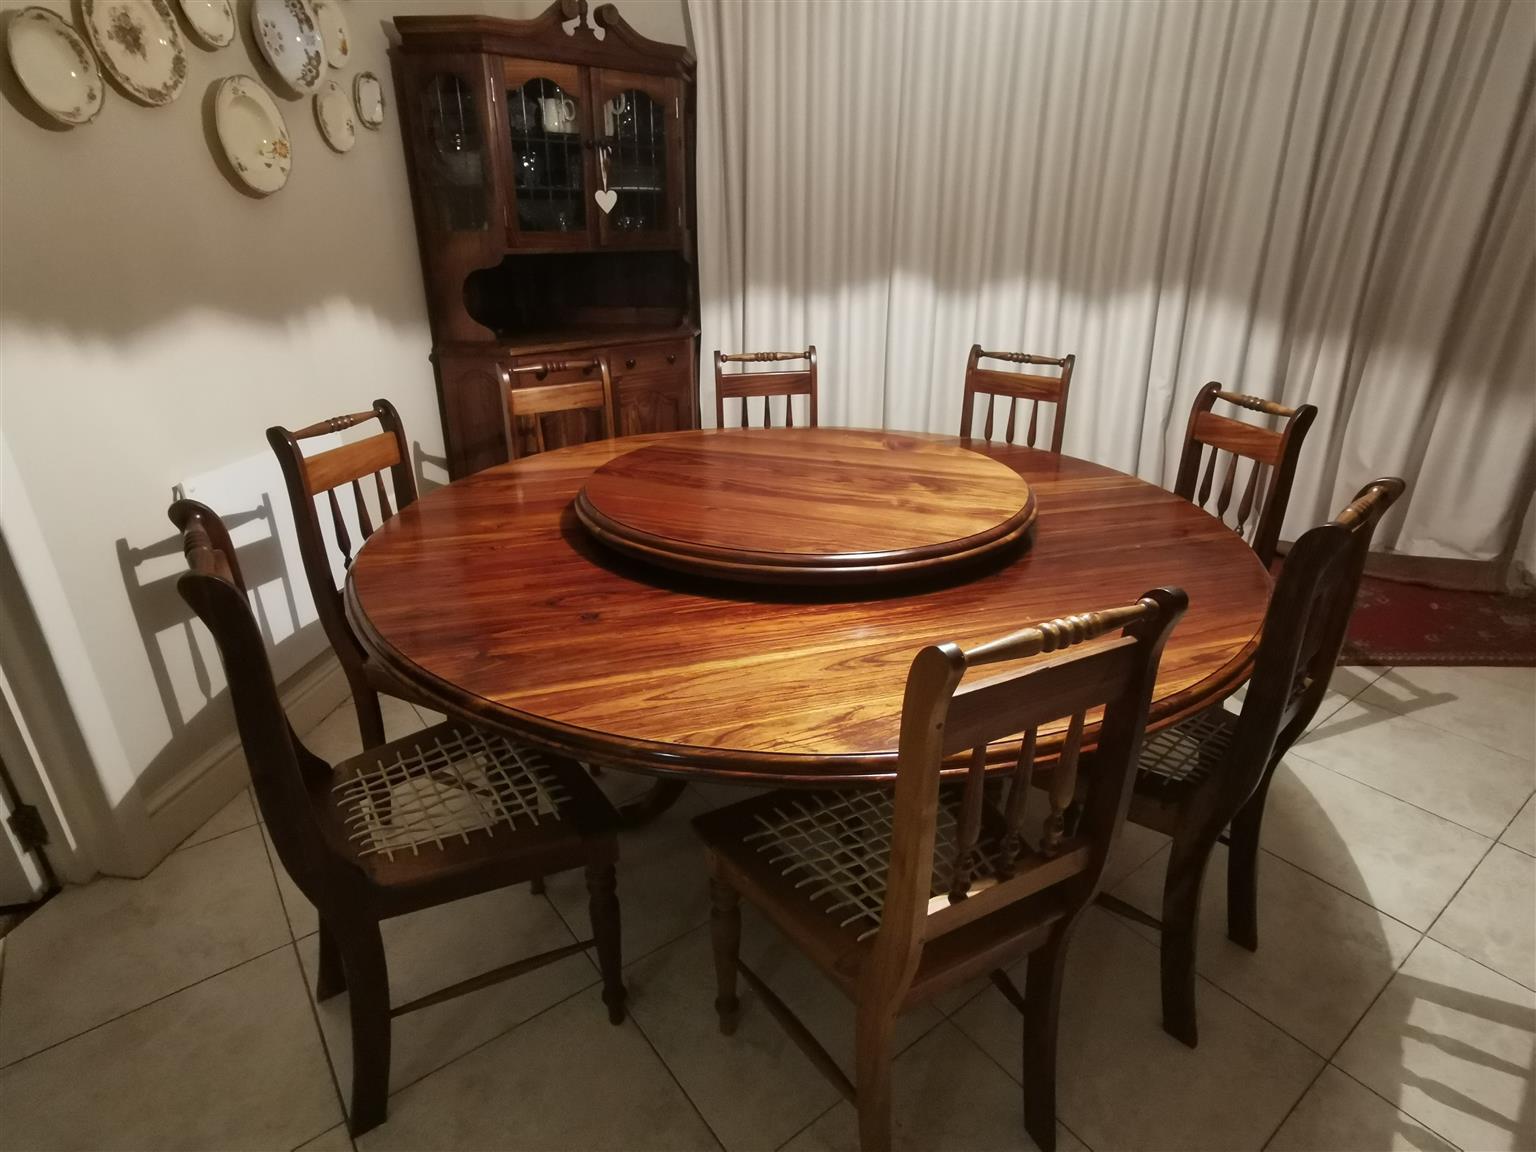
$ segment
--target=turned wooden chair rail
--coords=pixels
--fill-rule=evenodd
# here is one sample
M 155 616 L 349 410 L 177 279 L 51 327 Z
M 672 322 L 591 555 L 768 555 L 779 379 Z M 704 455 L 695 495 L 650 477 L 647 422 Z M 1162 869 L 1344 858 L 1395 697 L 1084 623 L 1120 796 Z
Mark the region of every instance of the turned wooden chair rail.
M 1277 765 L 1317 714 L 1342 649 L 1366 557 L 1377 523 L 1405 489 L 1402 479 L 1388 477 L 1371 482 L 1334 521 L 1305 532 L 1288 553 L 1273 593 L 1240 717 L 1219 705 L 1148 738 L 1142 749 L 1130 819 L 1173 836 L 1159 919 L 1107 895 L 1101 900 L 1118 912 L 1161 928 L 1163 1022 L 1166 1031 L 1193 1047 L 1198 1041 L 1196 1006 L 1196 946 L 1201 887 L 1210 852 L 1230 824 L 1227 895 L 1229 938 L 1251 951 L 1258 947 L 1257 872 L 1259 834 L 1267 790 Z
M 293 513 L 299 548 L 307 580 L 320 622 L 349 682 L 364 748 L 382 744 L 386 738 L 378 693 L 414 700 L 421 699 L 420 693 L 408 687 L 364 651 L 345 616 L 317 506 L 319 499 L 326 502 L 335 544 L 349 567 L 355 554 L 354 541 L 338 492 L 349 488 L 358 535 L 357 548 L 375 531 L 367 493 L 375 500 L 381 524 L 416 500 L 418 494 L 402 422 L 392 403 L 379 398 L 370 410 L 329 418 L 293 431 L 277 426 L 267 429 L 267 438 L 280 464 Z M 307 456 L 301 446 L 302 442 L 353 428 L 376 419 L 381 431 Z
M 1193 403 L 1173 491 L 1227 523 L 1230 508 L 1235 519 L 1234 530 L 1250 543 L 1267 567 L 1273 562 L 1303 441 L 1318 412 L 1310 403 L 1292 409 L 1272 400 L 1223 391 L 1218 383 L 1210 382 L 1201 389 Z M 1211 409 L 1219 401 L 1284 421 L 1278 429 L 1258 426 L 1221 415 Z M 1248 473 L 1236 506 L 1232 507 L 1241 460 L 1248 460 Z M 1226 452 L 1226 466 L 1219 469 L 1219 457 Z M 1206 508 L 1214 490 L 1216 497 L 1214 508 Z M 1218 470 L 1222 473 L 1219 486 L 1215 483 Z
M 1036 447 L 1041 402 L 1053 404 L 1050 452 L 1061 453 L 1071 380 L 1075 365 L 1075 355 L 1052 357 L 1019 352 L 987 351 L 973 343 L 966 368 L 960 432 L 961 437 L 975 437 L 975 405 L 977 394 L 985 396 L 986 402 L 981 438 L 992 442 L 996 425 L 994 410 L 996 399 L 1001 396 L 1009 401 L 1003 440 L 1010 444 L 1015 443 L 1019 402 L 1023 400 L 1029 403 L 1028 420 L 1024 443 L 1029 447 Z M 1032 373 L 1020 373 L 984 368 L 979 363 L 983 358 L 1030 366 L 1058 368 L 1060 373 L 1054 376 Z
M 1024 1126 L 1042 1149 L 1054 1149 L 1056 1028 L 1067 943 L 1082 911 L 1090 901 L 1125 813 L 1162 648 L 1187 603 L 1183 591 L 1159 589 L 1124 607 L 1063 617 L 966 650 L 947 642 L 918 652 L 906 681 L 896 787 L 772 792 L 697 818 L 711 872 L 718 1011 L 723 1032 L 735 1030 L 739 1009 L 737 975 L 744 977 L 793 1038 L 858 1108 L 861 1148 L 878 1151 L 891 1145 L 891 1066 L 898 1013 L 952 986 L 986 972 L 1025 1018 Z M 857 1003 L 857 1079 L 851 1083 L 803 1024 L 739 958 L 741 896 L 752 902 Z M 1047 812 L 1036 827 L 1026 815 L 1026 802 L 1037 776 L 1036 737 L 1042 725 L 1068 718 L 1067 741 L 1047 770 Z M 985 770 L 988 745 L 1016 737 L 1018 757 L 1000 803 L 990 797 Z M 961 684 L 971 669 L 1058 653 L 1012 673 Z M 1079 756 L 1086 713 L 1104 707 L 1097 754 L 1090 760 Z M 940 789 L 941 764 L 956 758 L 969 765 L 962 782 Z M 1026 987 L 1020 994 L 1003 969 L 1028 955 Z
M 729 399 L 740 399 L 740 427 L 751 427 L 750 399 L 762 397 L 762 427 L 772 427 L 771 397 L 785 397 L 785 427 L 794 427 L 794 396 L 807 396 L 809 427 L 818 427 L 818 384 L 816 347 L 811 345 L 803 351 L 725 354 L 717 350 L 714 355 L 717 427 L 726 427 L 725 402 Z M 725 372 L 723 365 L 731 363 L 780 363 L 804 360 L 806 368 L 760 372 Z
M 220 652 L 258 807 L 279 862 L 319 914 L 317 1000 L 349 992 L 353 1075 L 348 1122 L 354 1136 L 373 1128 L 386 1118 L 392 1018 L 492 985 L 595 946 L 610 1021 L 620 1023 L 625 1010 L 615 873 L 617 816 L 601 792 L 573 760 L 524 748 L 458 720 L 447 721 L 332 766 L 310 752 L 292 731 L 279 700 L 268 658 L 224 524 L 207 506 L 183 499 L 170 506 L 169 517 L 181 532 L 189 569 L 177 582 L 181 596 L 210 630 Z M 593 936 L 498 967 L 402 1004 L 391 1005 L 386 957 L 379 926 L 382 920 L 574 868 L 585 869 Z
M 606 356 L 595 356 L 576 359 L 552 359 L 503 369 L 504 411 L 504 429 L 508 459 L 513 460 L 530 453 L 519 450 L 527 437 L 519 422 L 525 420 L 531 424 L 531 439 L 534 453 L 546 452 L 545 418 L 553 415 L 600 413 L 601 438 L 613 438 L 615 434 L 614 402 L 611 375 Z M 520 376 L 543 382 L 552 374 L 581 372 L 585 378 L 553 383 L 522 384 Z M 583 434 L 579 439 L 566 438 L 566 443 L 579 443 L 592 437 Z M 591 430 L 587 419 L 586 432 Z

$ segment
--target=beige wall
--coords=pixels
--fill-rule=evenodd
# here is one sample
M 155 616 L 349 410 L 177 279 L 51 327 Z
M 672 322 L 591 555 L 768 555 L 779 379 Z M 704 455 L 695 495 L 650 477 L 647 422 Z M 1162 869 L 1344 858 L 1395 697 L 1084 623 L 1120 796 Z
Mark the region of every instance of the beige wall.
M 123 804 L 150 770 L 159 784 L 228 730 L 226 723 L 179 729 L 203 707 L 210 686 L 197 667 L 168 584 L 135 616 L 126 586 L 174 573 L 175 556 L 144 562 L 125 577 L 120 550 L 152 548 L 170 536 L 163 512 L 178 481 L 267 450 L 262 431 L 273 422 L 295 426 L 390 396 L 425 453 L 440 454 L 441 435 L 428 359 L 429 338 L 396 110 L 392 105 L 381 132 L 361 130 L 353 152 L 337 156 L 320 139 L 309 100 L 286 97 L 257 58 L 246 25 L 248 4 L 240 0 L 241 37 L 228 48 L 211 53 L 189 45 L 190 73 L 181 97 L 166 108 L 144 108 L 113 89 L 95 123 L 64 131 L 46 126 L 4 65 L 0 74 L 0 431 L 15 467 L 0 512 L 29 500 L 47 553 L 31 571 L 53 573 L 85 644 L 89 668 L 77 670 L 99 686 L 111 732 L 97 732 L 98 772 L 108 805 Z M 220 77 L 253 73 L 277 93 L 294 148 L 288 187 L 263 201 L 235 189 L 214 159 L 207 96 Z M 544 7 L 535 1 L 347 0 L 355 53 L 342 81 L 367 68 L 389 83 L 386 32 L 396 13 L 479 11 L 524 17 Z M 621 8 L 639 32 L 678 41 L 685 35 L 681 0 L 630 1 Z M 176 707 L 170 710 L 153 682 L 147 646 L 158 644 L 176 678 Z M 283 653 L 286 672 L 322 650 L 313 634 Z M 68 19 L 67 0 L 46 0 Z

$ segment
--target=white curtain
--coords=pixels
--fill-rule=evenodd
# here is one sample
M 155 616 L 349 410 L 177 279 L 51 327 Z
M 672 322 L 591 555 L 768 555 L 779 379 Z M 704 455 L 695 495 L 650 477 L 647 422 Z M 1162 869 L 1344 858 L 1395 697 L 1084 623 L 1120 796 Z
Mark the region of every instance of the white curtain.
M 1409 495 L 1378 533 L 1378 546 L 1430 557 L 1495 559 L 1519 545 L 1536 568 L 1536 539 L 1519 540 L 1536 483 L 1536 155 L 1536 6 L 1525 0 L 1256 0 L 1085 2 L 688 0 L 699 62 L 698 203 L 704 352 L 818 346 L 823 424 L 956 432 L 969 345 L 1078 357 L 1064 450 L 1166 484 L 1172 479 L 1191 397 L 1204 382 L 1320 409 L 1302 457 L 1285 538 L 1336 512 L 1364 481 L 1389 472 L 1409 479 Z M 706 373 L 704 410 L 713 415 L 712 380 Z

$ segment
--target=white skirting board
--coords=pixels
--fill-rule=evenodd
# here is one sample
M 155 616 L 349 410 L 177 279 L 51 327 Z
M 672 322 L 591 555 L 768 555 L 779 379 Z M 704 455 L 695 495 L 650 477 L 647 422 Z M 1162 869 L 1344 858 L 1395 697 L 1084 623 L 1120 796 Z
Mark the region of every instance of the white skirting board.
M 237 732 L 232 731 L 206 753 L 180 771 L 145 799 L 149 833 L 153 838 L 153 858 L 158 863 L 249 783 L 249 773 Z M 348 687 L 340 665 L 329 651 L 279 688 L 283 706 L 294 732 L 304 733 L 349 699 Z

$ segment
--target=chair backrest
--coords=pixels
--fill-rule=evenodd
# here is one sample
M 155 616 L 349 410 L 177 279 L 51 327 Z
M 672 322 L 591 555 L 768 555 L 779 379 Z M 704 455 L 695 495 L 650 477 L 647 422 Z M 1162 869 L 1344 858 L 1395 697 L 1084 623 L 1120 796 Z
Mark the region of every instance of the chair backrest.
M 808 427 L 818 427 L 818 388 L 816 347 L 811 344 L 805 351 L 725 354 L 716 349 L 714 358 L 717 427 L 726 428 L 725 400 L 740 399 L 740 427 L 751 427 L 749 402 L 751 398 L 762 397 L 762 427 L 772 427 L 770 397 L 785 396 L 785 427 L 794 427 L 794 395 L 808 396 Z M 725 373 L 723 366 L 728 363 L 777 363 L 803 360 L 805 368 L 750 372 Z
M 1225 523 L 1235 490 L 1240 458 L 1250 461 L 1247 479 L 1236 507 L 1234 529 L 1250 543 L 1267 568 L 1274 559 L 1302 444 L 1318 410 L 1308 403 L 1293 409 L 1267 399 L 1222 391 L 1218 382 L 1209 382 L 1199 391 L 1193 404 L 1174 488 L 1176 494 L 1204 508 L 1211 496 L 1221 453 L 1227 454 L 1213 514 Z M 1284 420 L 1278 430 L 1245 423 L 1211 411 L 1217 400 Z M 1201 458 L 1210 449 L 1202 472 Z
M 225 525 L 210 508 L 193 500 L 177 500 L 167 514 L 181 533 L 189 570 L 178 577 L 178 593 L 208 628 L 220 653 L 256 800 L 278 857 L 302 892 L 315 904 L 324 906 L 337 881 L 339 857 L 327 847 L 312 814 L 311 790 L 329 784 L 330 766 L 307 750 L 293 732 L 282 709 L 267 652 L 240 575 L 239 566 Z
M 525 435 L 519 421 L 530 420 L 533 453 L 546 451 L 544 421 L 546 416 L 562 413 L 595 411 L 600 413 L 602 437 L 610 439 L 615 436 L 614 405 L 610 370 L 605 356 L 575 359 L 552 359 L 504 370 L 504 431 L 508 460 L 514 460 L 530 453 L 518 451 Z M 546 384 L 520 385 L 520 377 L 530 377 L 537 381 L 546 380 L 550 373 L 583 372 L 583 379 Z
M 1318 711 L 1342 649 L 1371 541 L 1380 519 L 1405 490 L 1404 480 L 1391 476 L 1368 483 L 1333 521 L 1314 527 L 1302 535 L 1288 553 L 1268 606 L 1262 635 L 1229 758 L 1234 770 L 1223 775 L 1244 800 L 1272 761 L 1289 750 Z
M 1064 432 L 1071 379 L 1075 364 L 1075 354 L 1059 358 L 1024 353 L 986 351 L 978 344 L 972 344 L 966 369 L 960 433 L 962 437 L 975 437 L 974 422 L 975 397 L 979 392 L 987 398 L 981 439 L 993 440 L 995 399 L 999 396 L 1010 398 L 1003 440 L 1014 444 L 1019 400 L 1030 401 L 1025 443 L 1029 447 L 1036 446 L 1040 403 L 1046 402 L 1054 405 L 1050 451 L 1060 454 Z M 1060 373 L 1054 376 L 980 368 L 979 361 L 984 358 L 1031 366 L 1056 367 Z
M 294 431 L 275 425 L 266 434 L 282 469 L 292 508 L 301 558 L 319 619 L 339 659 L 350 669 L 361 664 L 364 654 L 346 619 L 341 592 L 337 586 L 315 502 L 324 496 L 328 505 L 335 539 L 347 567 L 355 554 L 351 534 L 336 491 L 350 485 L 361 544 L 375 531 L 361 481 L 371 476 L 382 523 L 417 499 L 417 489 L 402 423 L 392 403 L 379 398 L 370 410 L 328 419 Z M 382 431 L 306 457 L 300 442 L 353 427 L 369 420 L 378 420 Z M 384 478 L 386 470 L 390 476 L 396 508 L 392 509 Z
M 964 651 L 951 642 L 927 647 L 916 656 L 908 676 L 903 707 L 886 898 L 871 960 L 890 982 L 888 993 L 899 998 L 915 973 L 925 942 L 996 914 L 1024 899 L 1055 889 L 1067 915 L 1093 897 L 1115 835 L 1125 817 L 1160 656 L 1167 637 L 1188 603 L 1183 590 L 1158 588 L 1128 606 L 1060 618 Z M 1067 718 L 1065 741 L 1050 772 L 1048 817 L 1033 843 L 1023 824 L 1026 797 L 1036 770 L 1036 738 L 1041 726 Z M 941 806 L 941 765 L 962 752 L 969 755 L 946 871 L 934 872 Z M 987 746 L 1014 735 L 1021 740 L 1001 812 L 986 801 Z M 1082 646 L 1117 629 L 1116 639 L 970 685 L 960 684 L 969 669 Z M 1089 711 L 1103 706 L 1097 750 L 1079 780 L 1079 752 Z M 1067 819 L 1075 797 L 1081 802 L 1081 819 Z M 936 874 L 943 891 L 933 891 Z

